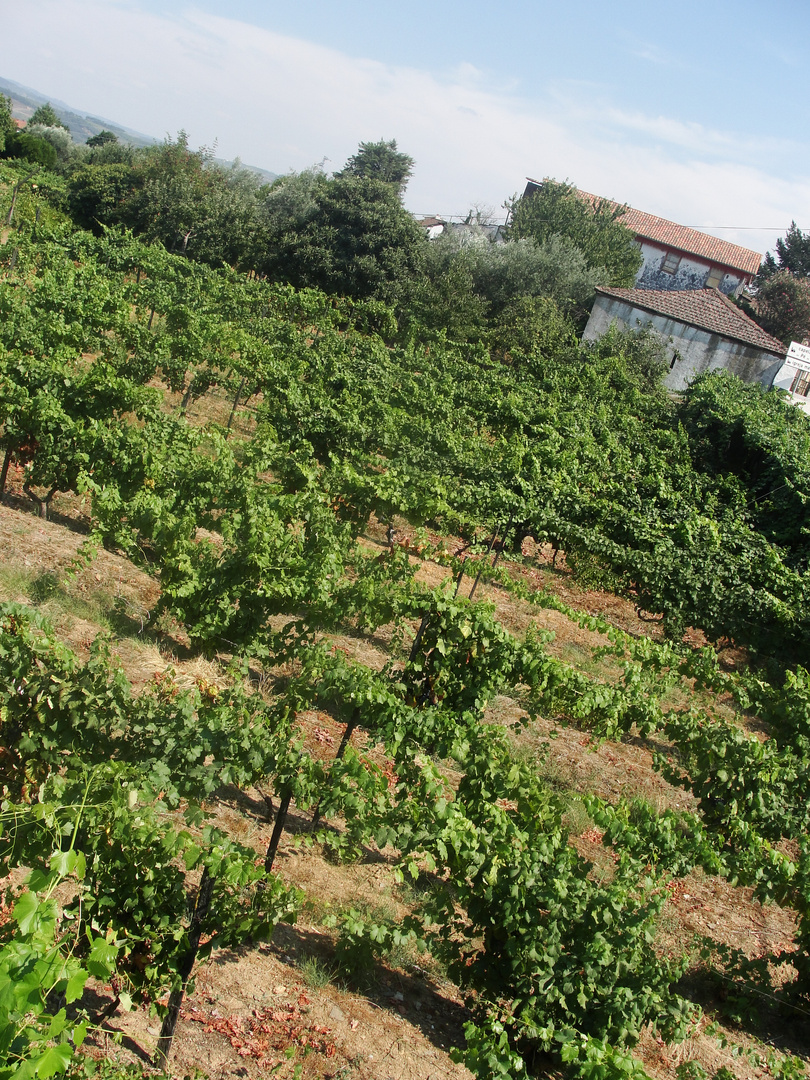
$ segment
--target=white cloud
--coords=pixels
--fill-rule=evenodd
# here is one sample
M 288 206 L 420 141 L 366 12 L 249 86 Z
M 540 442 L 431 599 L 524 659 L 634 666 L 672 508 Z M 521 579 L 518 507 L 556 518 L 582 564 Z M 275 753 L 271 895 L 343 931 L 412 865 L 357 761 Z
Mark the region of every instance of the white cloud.
M 803 154 L 803 149 L 799 143 L 784 139 L 743 137 L 733 133 L 715 130 L 695 122 L 684 122 L 672 117 L 647 115 L 639 111 L 631 112 L 606 105 L 602 114 L 604 120 L 619 130 L 639 133 L 672 147 L 682 148 L 705 156 L 721 156 L 730 160 L 745 161 L 780 160 L 791 154 Z
M 408 191 L 408 205 L 416 211 L 463 214 L 474 202 L 499 204 L 531 175 L 573 179 L 584 188 L 688 224 L 774 227 L 774 233 L 721 232 L 723 237 L 763 251 L 808 201 L 810 183 L 780 178 L 777 170 L 757 166 L 759 161 L 778 161 L 785 148 L 748 139 L 743 147 L 733 136 L 676 119 L 625 111 L 604 102 L 604 89 L 564 86 L 536 101 L 519 98 L 469 63 L 439 74 L 379 63 L 190 8 L 178 18 L 144 13 L 134 0 L 34 0 L 4 13 L 4 33 L 16 46 L 4 56 L 4 75 L 94 113 L 156 135 L 186 129 L 193 145 L 218 143 L 218 152 L 281 172 L 301 168 L 326 156 L 337 169 L 362 140 L 396 137 L 400 146 L 416 159 L 416 172 Z

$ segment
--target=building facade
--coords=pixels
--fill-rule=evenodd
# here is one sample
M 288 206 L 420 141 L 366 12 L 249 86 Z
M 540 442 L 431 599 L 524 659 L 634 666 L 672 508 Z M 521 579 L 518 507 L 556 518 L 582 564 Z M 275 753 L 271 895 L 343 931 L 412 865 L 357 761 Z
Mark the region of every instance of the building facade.
M 635 288 L 631 289 L 598 289 L 593 308 L 583 335 L 583 341 L 592 341 L 601 337 L 614 324 L 622 328 L 652 327 L 666 344 L 670 368 L 664 384 L 673 391 L 683 391 L 695 377 L 704 372 L 722 368 L 731 371 L 744 381 L 770 387 L 785 362 L 786 347 L 769 335 L 715 288 L 678 291 Z
M 700 231 L 626 206 L 618 221 L 632 231 L 642 254 L 643 261 L 636 278 L 636 288 L 673 291 L 715 288 L 726 295 L 738 295 L 744 286 L 750 283 L 759 270 L 762 256 L 758 253 Z M 591 205 L 604 204 L 615 210 L 621 208 L 621 204 L 577 189 L 578 196 Z M 530 196 L 541 189 L 542 183 L 528 178 L 523 197 Z
M 773 382 L 774 388 L 784 390 L 790 397 L 792 401 L 806 413 L 810 416 L 810 347 L 792 341 L 784 363 L 776 375 Z

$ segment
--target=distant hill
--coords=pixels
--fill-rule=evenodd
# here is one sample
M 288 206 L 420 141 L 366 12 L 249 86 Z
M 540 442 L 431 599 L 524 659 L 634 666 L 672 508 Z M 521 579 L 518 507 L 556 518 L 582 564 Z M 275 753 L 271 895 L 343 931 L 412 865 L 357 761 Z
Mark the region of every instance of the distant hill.
M 139 146 L 148 146 L 160 141 L 153 137 L 134 131 L 107 119 L 80 114 L 70 106 L 63 102 L 53 98 L 49 98 L 35 90 L 10 80 L 0 77 L 0 92 L 11 98 L 13 117 L 27 121 L 37 108 L 49 101 L 62 122 L 69 127 L 74 141 L 82 143 L 89 137 L 106 129 L 114 132 L 120 140 Z
M 90 137 L 104 130 L 112 131 L 122 141 L 138 147 L 145 147 L 158 144 L 161 140 L 126 127 L 111 120 L 80 113 L 64 102 L 44 95 L 38 91 L 11 80 L 0 77 L 0 92 L 11 99 L 13 117 L 27 121 L 40 105 L 50 102 L 61 121 L 67 125 L 75 142 L 84 143 Z M 255 173 L 269 183 L 279 175 L 258 167 L 239 162 L 243 167 Z M 229 167 L 233 162 L 215 158 L 216 163 Z

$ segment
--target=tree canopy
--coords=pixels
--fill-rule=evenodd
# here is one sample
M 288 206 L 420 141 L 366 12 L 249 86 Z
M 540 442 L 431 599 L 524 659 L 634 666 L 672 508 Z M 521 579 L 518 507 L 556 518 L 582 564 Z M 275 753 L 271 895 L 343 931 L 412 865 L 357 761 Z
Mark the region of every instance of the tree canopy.
M 567 316 L 575 315 L 592 296 L 596 285 L 608 284 L 607 271 L 588 268 L 583 254 L 570 242 L 555 234 L 546 243 L 538 244 L 532 238 L 512 239 L 505 243 L 492 242 L 484 231 L 473 226 L 468 228 L 451 229 L 426 245 L 424 279 L 414 291 L 410 301 L 414 314 L 427 325 L 435 327 L 445 326 L 456 341 L 479 337 L 487 321 L 497 321 L 506 307 L 521 299 L 540 298 L 551 300 Z
M 17 131 L 12 116 L 12 103 L 10 98 L 0 94 L 0 153 L 4 152 L 6 145 L 6 141 Z
M 755 282 L 756 295 L 752 301 L 742 297 L 741 305 L 763 328 L 785 343 L 795 340 L 801 342 L 810 336 L 810 232 L 804 234 L 793 220 L 784 237 L 776 240 L 776 259 L 770 251 L 765 255 Z
M 181 131 L 176 140 L 139 152 L 130 163 L 115 161 L 81 166 L 72 175 L 69 187 L 69 199 L 72 212 L 83 226 L 97 230 L 100 225 L 123 225 L 149 241 L 159 240 L 169 251 L 187 254 L 212 265 L 235 265 L 248 256 L 256 223 L 260 183 L 254 174 L 238 167 L 226 169 L 215 164 L 208 149 L 191 150 L 185 133 Z M 118 148 L 114 143 L 107 142 L 95 148 L 95 153 Z
M 522 298 L 538 297 L 553 300 L 564 319 L 575 319 L 584 312 L 596 286 L 632 283 L 640 257 L 631 232 L 617 221 L 622 209 L 602 202 L 593 207 L 581 199 L 572 185 L 547 181 L 539 195 L 517 201 L 506 243 L 494 242 L 479 224 L 484 214 L 471 212 L 466 229 L 451 230 L 431 243 L 402 204 L 402 192 L 413 170 L 413 158 L 399 150 L 395 139 L 361 143 L 342 169 L 330 177 L 320 165 L 284 176 L 265 186 L 249 169 L 219 166 L 205 147 L 193 151 L 184 132 L 158 146 L 140 149 L 118 142 L 112 133 L 103 131 L 65 153 L 66 131 L 36 127 L 58 151 L 58 166 L 68 174 L 68 203 L 77 223 L 98 233 L 102 227 L 123 226 L 149 242 L 160 241 L 168 250 L 211 265 L 253 270 L 276 281 L 360 299 L 371 298 L 395 305 L 402 325 L 444 328 L 453 340 L 480 340 L 507 306 Z
M 18 131 L 6 139 L 5 156 L 26 160 L 41 165 L 51 170 L 57 166 L 57 152 L 55 148 L 50 142 L 27 131 Z
M 303 197 L 290 203 L 292 211 L 307 218 L 299 227 L 289 224 L 280 232 L 271 232 L 267 239 L 267 251 L 259 261 L 260 268 L 275 280 L 285 280 L 297 286 L 315 286 L 326 291 L 359 298 L 373 297 L 393 302 L 420 267 L 426 241 L 421 230 L 412 217 L 401 205 L 398 192 L 390 184 L 378 179 L 353 175 L 341 175 L 329 180 L 310 177 L 295 189 Z
M 768 277 L 758 290 L 756 301 L 756 319 L 765 330 L 785 343 L 792 341 L 803 341 L 810 331 L 810 279 L 796 276 L 786 270 L 781 270 Z
M 41 125 L 45 127 L 59 127 L 64 129 L 69 132 L 69 127 L 61 120 L 49 101 L 37 108 L 28 121 L 28 125 Z
M 72 160 L 76 146 L 69 131 L 65 128 L 60 126 L 50 126 L 29 123 L 26 127 L 25 134 L 48 143 L 54 148 L 58 162 L 66 164 Z
M 328 181 L 320 166 L 313 166 L 297 173 L 293 172 L 276 179 L 264 195 L 261 205 L 261 215 L 264 227 L 273 237 L 279 237 L 290 231 L 300 230 L 316 213 L 318 208 L 317 191 Z
M 784 239 L 778 238 L 775 246 L 777 256 L 775 260 L 771 252 L 765 254 L 758 276 L 758 282 L 764 282 L 780 271 L 786 271 L 797 277 L 810 277 L 810 232 L 804 233 L 797 226 L 794 219 L 788 229 Z
M 408 155 L 397 150 L 396 140 L 381 140 L 377 142 L 360 143 L 357 152 L 349 158 L 343 170 L 335 175 L 339 177 L 356 177 L 378 180 L 395 187 L 401 195 L 413 173 L 414 159 Z
M 605 268 L 610 286 L 631 287 L 643 258 L 635 243 L 632 231 L 619 222 L 626 206 L 616 206 L 604 200 L 597 200 L 593 205 L 582 198 L 574 184 L 546 179 L 538 191 L 521 197 L 511 203 L 510 235 L 517 238 L 531 238 L 541 245 L 549 242 L 552 236 L 560 236 L 580 250 L 589 268 Z
M 92 136 L 88 137 L 85 144 L 91 147 L 99 147 L 109 143 L 118 143 L 118 138 L 114 132 L 105 129 Z

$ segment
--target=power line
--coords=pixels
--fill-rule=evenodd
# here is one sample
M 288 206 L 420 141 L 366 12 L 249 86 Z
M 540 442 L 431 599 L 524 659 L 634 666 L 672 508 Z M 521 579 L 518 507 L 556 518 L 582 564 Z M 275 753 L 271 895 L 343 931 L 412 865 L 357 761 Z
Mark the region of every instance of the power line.
M 684 226 L 684 227 L 696 229 L 712 229 L 720 231 L 725 230 L 754 231 L 767 231 L 771 232 L 775 231 L 780 232 L 785 231 L 784 226 L 772 227 L 729 226 L 701 225 Z
M 463 213 L 451 214 L 443 214 L 434 212 L 424 213 L 409 211 L 415 217 L 435 217 L 440 219 L 449 221 L 453 219 L 459 219 L 464 222 L 469 215 L 469 211 Z
M 699 230 L 734 231 L 753 231 L 782 232 L 786 231 L 784 225 L 769 227 L 737 226 L 693 225 L 688 225 L 683 227 Z M 459 214 L 442 214 L 434 212 L 424 214 L 415 212 L 412 212 L 413 216 L 418 217 L 433 217 L 442 218 L 448 220 L 455 218 L 463 219 L 467 217 L 467 213 Z M 798 231 L 810 231 L 810 227 L 806 230 L 802 228 Z

